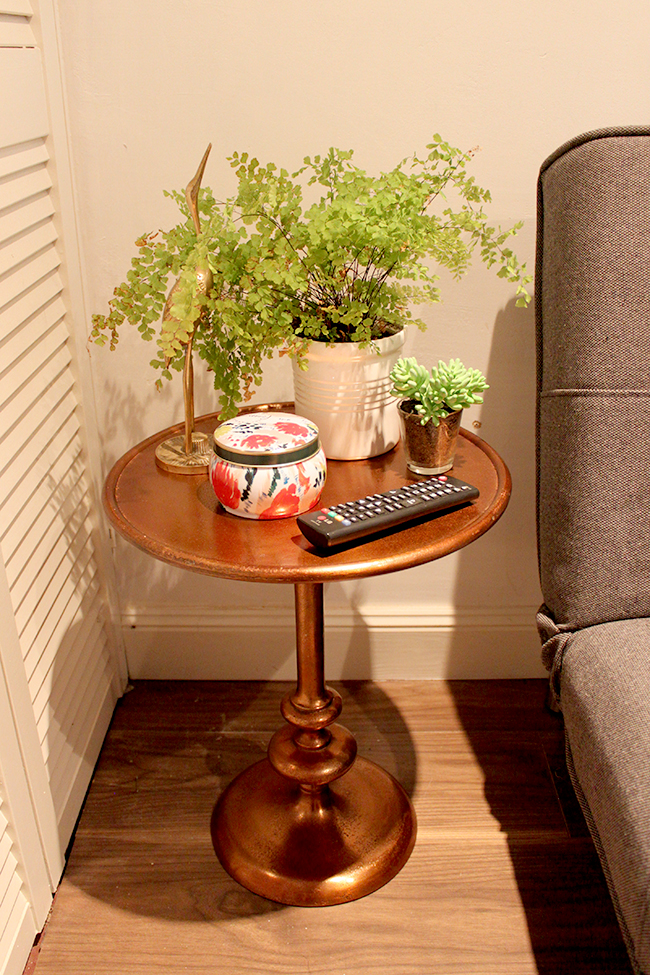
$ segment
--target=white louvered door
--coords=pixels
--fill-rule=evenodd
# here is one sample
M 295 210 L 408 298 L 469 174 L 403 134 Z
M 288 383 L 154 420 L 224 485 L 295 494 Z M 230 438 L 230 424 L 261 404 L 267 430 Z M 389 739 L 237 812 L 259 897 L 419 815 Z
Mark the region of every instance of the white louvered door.
M 42 64 L 31 23 L 33 13 L 28 0 L 0 0 L 0 337 L 0 709 L 0 974 L 22 971 L 21 952 L 44 921 L 43 909 L 60 877 L 66 849 L 121 686 L 120 666 L 111 643 L 106 594 L 94 541 L 96 506 L 87 466 L 83 418 L 62 270 L 62 247 L 57 238 L 50 155 L 52 145 Z
M 10 621 L 11 610 L 9 589 L 4 571 L 0 568 L 0 619 L 7 623 L 0 633 L 0 801 L 0 971 L 5 975 L 21 974 L 35 936 L 44 924 L 51 904 L 51 883 L 45 860 L 42 842 L 33 804 L 31 791 L 35 783 L 29 781 L 26 769 L 30 754 L 38 765 L 37 736 L 27 734 L 25 742 L 21 743 L 8 688 L 10 682 L 16 685 L 14 669 L 19 659 L 17 634 Z M 49 821 L 50 843 L 56 834 L 54 817 L 50 809 Z M 46 784 L 44 773 L 37 776 L 42 784 Z

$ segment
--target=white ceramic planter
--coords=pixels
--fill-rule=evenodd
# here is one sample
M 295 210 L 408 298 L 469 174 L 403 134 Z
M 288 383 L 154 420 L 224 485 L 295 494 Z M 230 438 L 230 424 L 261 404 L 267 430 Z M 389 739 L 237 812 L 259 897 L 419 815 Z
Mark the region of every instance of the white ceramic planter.
M 403 329 L 400 333 L 377 340 L 372 346 L 361 348 L 355 343 L 338 343 L 331 345 L 321 342 L 311 342 L 307 353 L 308 369 L 303 371 L 293 364 L 294 393 L 296 413 L 313 421 L 319 428 L 321 443 L 327 458 L 342 460 L 362 459 L 379 455 L 393 448 L 400 439 L 400 426 L 396 399 L 390 395 L 390 373 L 404 345 L 405 333 Z

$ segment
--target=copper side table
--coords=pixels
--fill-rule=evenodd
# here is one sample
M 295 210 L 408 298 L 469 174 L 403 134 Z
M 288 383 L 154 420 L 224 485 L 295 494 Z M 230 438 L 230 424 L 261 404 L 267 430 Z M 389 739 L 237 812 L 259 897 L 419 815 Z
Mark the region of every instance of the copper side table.
M 376 575 L 420 565 L 462 548 L 487 531 L 497 521 L 508 503 L 511 486 L 508 470 L 495 451 L 474 435 L 462 429 L 453 473 L 480 488 L 480 497 L 473 503 L 377 539 L 327 554 L 319 553 L 299 532 L 294 518 L 258 522 L 234 517 L 220 508 L 206 474 L 191 476 L 168 473 L 155 466 L 156 444 L 182 429 L 179 425 L 155 435 L 127 452 L 115 465 L 106 480 L 104 500 L 110 521 L 127 540 L 164 562 L 198 572 L 231 579 L 294 584 L 295 593 L 298 686 L 280 704 L 286 723 L 271 739 L 267 758 L 241 773 L 222 794 L 214 809 L 211 830 L 215 851 L 226 870 L 245 887 L 266 898 L 288 904 L 314 907 L 341 903 L 364 896 L 391 880 L 407 861 L 415 842 L 416 820 L 410 800 L 397 781 L 377 765 L 357 755 L 353 734 L 335 722 L 341 711 L 341 697 L 324 681 L 323 590 L 324 582 Z M 329 505 L 396 488 L 416 478 L 408 473 L 400 444 L 386 455 L 364 461 L 330 462 L 322 501 Z M 210 433 L 218 423 L 218 413 L 198 419 L 196 429 Z M 288 409 L 286 403 L 260 409 Z

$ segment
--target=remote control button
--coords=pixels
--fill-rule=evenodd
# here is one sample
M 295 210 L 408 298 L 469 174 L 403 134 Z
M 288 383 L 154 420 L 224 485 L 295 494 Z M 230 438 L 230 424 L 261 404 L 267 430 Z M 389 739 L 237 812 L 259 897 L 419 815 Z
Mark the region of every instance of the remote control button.
M 478 489 L 454 478 L 441 475 L 405 485 L 382 493 L 375 493 L 354 501 L 345 501 L 338 504 L 298 516 L 297 522 L 300 529 L 314 545 L 327 548 L 349 540 L 362 539 L 380 530 L 407 527 L 411 521 L 455 505 L 460 505 L 480 495 Z

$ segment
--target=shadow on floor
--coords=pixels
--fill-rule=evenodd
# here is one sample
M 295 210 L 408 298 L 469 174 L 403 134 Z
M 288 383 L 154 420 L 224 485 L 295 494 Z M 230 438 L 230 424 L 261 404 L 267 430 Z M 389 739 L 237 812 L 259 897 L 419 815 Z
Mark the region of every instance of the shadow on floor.
M 240 887 L 218 863 L 210 838 L 210 817 L 217 797 L 235 776 L 265 756 L 270 735 L 283 724 L 278 705 L 289 685 L 248 682 L 140 682 L 119 704 L 103 748 L 87 800 L 78 825 L 65 878 L 85 894 L 134 914 L 187 922 L 224 920 L 273 913 L 284 908 Z M 389 697 L 376 685 L 352 681 L 341 688 L 344 704 L 344 720 L 363 743 L 363 754 L 392 773 L 412 794 L 416 779 L 415 751 L 404 719 Z
M 499 719 L 499 696 L 511 697 L 517 683 L 494 681 L 493 716 L 478 715 L 471 693 L 471 682 L 450 682 L 458 714 L 484 776 L 484 791 L 492 815 L 507 838 L 508 848 L 528 928 L 529 937 L 539 975 L 592 975 L 596 972 L 606 972 L 610 975 L 633 975 L 602 871 L 566 770 L 561 717 L 545 709 L 545 686 L 543 681 L 520 682 L 527 685 L 526 699 L 530 701 L 530 686 L 538 685 L 537 708 L 517 718 L 517 727 Z M 506 762 L 503 752 L 510 741 L 511 754 Z M 512 706 L 501 711 L 512 720 Z
M 546 686 L 542 679 L 535 708 L 519 714 L 507 682 L 495 682 L 490 715 L 471 700 L 471 683 L 451 682 L 458 714 L 483 773 L 485 797 L 507 840 L 539 975 L 591 975 L 595 972 L 631 975 L 631 968 L 597 856 L 571 787 L 565 765 L 561 717 L 545 709 Z M 535 335 L 533 309 L 517 310 L 512 301 L 496 319 L 486 374 L 491 387 L 481 414 L 481 435 L 503 457 L 511 471 L 513 487 L 511 501 L 499 524 L 476 544 L 459 552 L 454 601 L 459 605 L 480 606 L 501 601 L 539 602 L 534 514 L 536 491 L 535 456 Z M 466 636 L 457 636 L 451 655 L 471 655 Z M 502 761 L 508 734 L 512 735 L 510 762 Z M 503 733 L 496 752 L 491 744 L 489 731 Z M 548 840 L 552 841 L 556 854 L 548 856 Z M 499 707 L 499 694 L 506 695 L 502 703 L 508 707 Z M 535 840 L 547 833 L 545 844 Z M 534 610 L 531 606 L 531 628 L 534 624 Z M 511 369 L 516 361 L 516 377 Z

